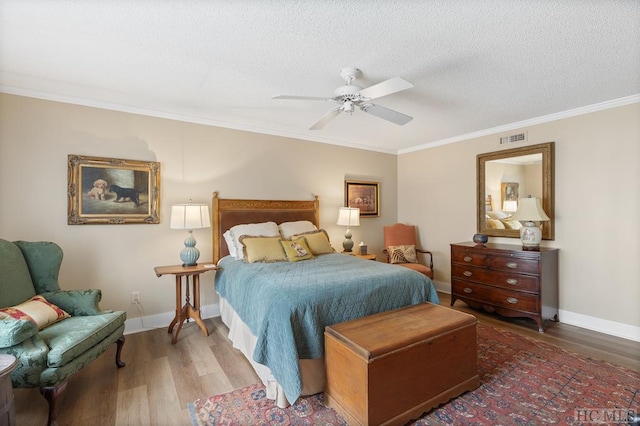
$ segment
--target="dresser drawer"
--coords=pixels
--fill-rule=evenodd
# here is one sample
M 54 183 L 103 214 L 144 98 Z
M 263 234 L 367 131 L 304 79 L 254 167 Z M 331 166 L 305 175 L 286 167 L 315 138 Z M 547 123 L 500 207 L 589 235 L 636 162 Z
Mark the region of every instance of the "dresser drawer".
M 457 263 L 466 264 L 476 266 L 485 267 L 487 258 L 486 254 L 474 252 L 469 251 L 463 248 L 453 247 L 452 250 L 452 262 Z
M 481 284 L 461 281 L 454 279 L 452 281 L 452 292 L 456 295 L 463 299 L 468 298 L 479 302 L 525 312 L 537 312 L 539 308 L 537 303 L 538 297 L 532 294 L 515 292 L 504 289 L 492 287 L 487 287 Z
M 510 272 L 495 271 L 464 265 L 453 264 L 451 270 L 452 278 L 456 278 L 467 281 L 471 281 L 504 288 L 515 291 L 525 291 L 535 293 L 539 293 L 539 280 L 538 276 L 521 275 Z
M 524 259 L 515 257 L 501 256 L 494 256 L 488 259 L 488 267 L 495 270 L 508 271 L 520 273 L 539 274 L 539 264 L 537 260 L 529 259 Z

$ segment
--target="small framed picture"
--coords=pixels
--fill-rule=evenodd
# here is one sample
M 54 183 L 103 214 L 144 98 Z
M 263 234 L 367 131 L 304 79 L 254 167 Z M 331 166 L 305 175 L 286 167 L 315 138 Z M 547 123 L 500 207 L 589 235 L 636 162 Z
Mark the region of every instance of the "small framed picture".
M 160 191 L 160 163 L 109 158 L 68 155 L 68 225 L 99 224 L 158 224 L 160 220 L 159 213 Z
M 345 206 L 348 207 L 360 208 L 360 217 L 372 217 L 380 215 L 379 208 L 380 197 L 379 192 L 379 182 L 351 181 L 345 181 Z

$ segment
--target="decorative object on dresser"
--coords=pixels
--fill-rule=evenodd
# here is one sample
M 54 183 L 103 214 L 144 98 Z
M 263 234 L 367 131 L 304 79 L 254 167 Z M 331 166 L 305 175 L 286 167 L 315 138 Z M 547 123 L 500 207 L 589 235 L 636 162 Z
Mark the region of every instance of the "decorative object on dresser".
M 482 308 L 487 311 L 511 317 L 526 317 L 536 320 L 539 332 L 544 332 L 543 321 L 547 319 L 558 321 L 558 250 L 553 248 L 542 248 L 538 251 L 528 251 L 514 245 L 496 244 L 477 245 L 471 242 L 451 244 L 451 307 L 458 298 L 473 308 Z
M 481 245 L 487 243 L 488 241 L 488 236 L 484 234 L 474 234 L 473 239 L 473 241 L 477 244 Z
M 208 206 L 205 204 L 195 204 L 191 203 L 185 204 L 172 205 L 172 210 L 170 226 L 171 229 L 184 229 L 188 230 L 188 235 L 184 242 L 184 247 L 180 253 L 180 258 L 183 262 L 183 266 L 192 266 L 196 265 L 200 255 L 199 249 L 196 248 L 196 241 L 191 230 L 195 229 L 210 228 L 210 219 Z
M 433 267 L 433 256 L 432 252 L 418 248 L 417 247 L 416 227 L 412 225 L 408 225 L 399 223 L 393 225 L 383 227 L 384 237 L 384 254 L 387 256 L 386 263 L 394 263 L 412 269 L 424 274 L 432 280 L 434 276 Z M 428 266 L 418 261 L 418 254 L 429 255 L 429 262 Z M 408 251 L 413 255 L 407 257 Z M 393 256 L 395 252 L 398 256 Z M 407 258 L 412 257 L 412 260 Z
M 523 222 L 523 226 L 520 230 L 520 236 L 524 250 L 539 250 L 539 246 L 542 239 L 542 230 L 535 222 L 541 222 L 550 220 L 544 211 L 538 198 L 524 198 L 520 200 L 518 209 L 512 216 L 512 220 L 516 220 Z
M 352 226 L 359 226 L 360 222 L 359 223 L 360 211 L 358 208 L 344 207 L 340 207 L 338 216 L 337 225 L 343 226 L 347 226 L 347 230 L 345 234 L 345 239 L 343 242 L 343 248 L 344 252 L 351 252 L 353 247 L 354 243 L 351 238 L 352 234 L 350 228 Z

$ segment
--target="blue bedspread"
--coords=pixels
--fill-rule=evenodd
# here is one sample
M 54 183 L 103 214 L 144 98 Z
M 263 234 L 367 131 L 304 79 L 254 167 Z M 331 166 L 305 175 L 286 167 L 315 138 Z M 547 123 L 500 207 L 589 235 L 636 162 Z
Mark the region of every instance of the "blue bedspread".
M 324 353 L 324 330 L 326 326 L 405 306 L 428 301 L 439 303 L 437 294 L 431 280 L 423 275 L 407 268 L 336 253 L 322 255 L 310 260 L 296 262 L 244 263 L 227 256 L 221 260 L 215 278 L 216 291 L 227 300 L 257 338 L 257 342 L 253 357 L 256 362 L 267 366 L 283 389 L 288 400 L 294 403 L 300 395 L 302 388 L 298 359 L 320 358 Z

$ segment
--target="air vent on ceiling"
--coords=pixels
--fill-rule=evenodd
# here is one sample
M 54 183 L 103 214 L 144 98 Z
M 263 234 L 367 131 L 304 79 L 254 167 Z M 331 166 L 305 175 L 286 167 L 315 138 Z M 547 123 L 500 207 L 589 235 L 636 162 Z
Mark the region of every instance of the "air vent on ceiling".
M 517 142 L 526 141 L 527 139 L 527 132 L 523 132 L 523 133 L 514 134 L 514 135 L 505 136 L 500 138 L 500 144 L 505 144 Z

